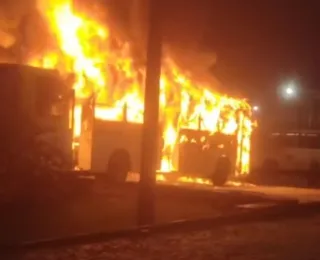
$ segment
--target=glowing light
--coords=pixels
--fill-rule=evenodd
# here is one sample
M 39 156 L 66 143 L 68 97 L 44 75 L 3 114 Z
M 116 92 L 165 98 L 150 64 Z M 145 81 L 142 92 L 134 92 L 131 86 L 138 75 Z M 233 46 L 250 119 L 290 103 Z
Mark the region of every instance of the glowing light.
M 292 81 L 282 86 L 281 95 L 283 98 L 290 99 L 296 98 L 298 94 L 298 88 L 296 83 Z
M 36 57 L 30 57 L 28 64 L 39 67 L 50 68 L 57 68 L 62 74 L 75 73 L 75 81 L 74 86 L 76 97 L 74 135 L 75 139 L 80 136 L 82 111 L 80 105 L 82 100 L 95 95 L 95 117 L 107 121 L 123 121 L 125 107 L 127 121 L 133 123 L 143 123 L 144 79 L 144 68 L 137 67 L 134 61 L 130 43 L 121 40 L 110 34 L 110 27 L 99 22 L 95 14 L 82 10 L 81 14 L 73 7 L 70 0 L 48 0 L 39 2 L 39 9 L 46 20 L 52 33 L 55 43 L 43 53 L 39 53 Z M 229 135 L 238 135 L 238 146 L 237 171 L 241 174 L 249 173 L 250 141 L 252 127 L 250 111 L 251 107 L 245 100 L 233 98 L 214 92 L 208 83 L 198 82 L 194 80 L 180 67 L 176 64 L 172 58 L 165 54 L 160 84 L 160 118 L 163 129 L 162 136 L 164 140 L 161 162 L 161 171 L 168 172 L 175 170 L 174 151 L 178 143 L 178 134 L 180 129 L 192 129 L 209 131 L 212 135 L 218 132 Z M 239 119 L 239 111 L 247 111 L 246 113 L 242 112 Z
M 292 87 L 287 87 L 285 91 L 287 95 L 293 95 L 294 93 L 294 91 Z

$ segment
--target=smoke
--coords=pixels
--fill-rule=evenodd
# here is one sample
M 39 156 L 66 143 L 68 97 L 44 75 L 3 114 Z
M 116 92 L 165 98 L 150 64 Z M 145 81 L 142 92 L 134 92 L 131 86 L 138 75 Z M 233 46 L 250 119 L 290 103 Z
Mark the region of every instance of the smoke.
M 5 49 L 10 48 L 13 44 L 14 46 L 15 41 L 15 37 L 9 33 L 1 29 L 0 30 L 0 47 L 5 48 Z
M 50 45 L 50 40 L 52 39 L 50 31 L 48 25 L 43 16 L 39 11 L 39 10 L 35 8 L 31 12 L 26 14 L 22 19 L 20 24 L 18 28 L 19 38 L 19 43 L 22 49 L 24 56 L 30 56 L 39 53 L 39 54 L 45 52 Z
M 6 60 L 3 56 L 8 56 L 17 61 L 21 60 L 28 52 L 34 52 L 34 49 L 39 49 L 39 46 L 45 37 L 44 36 L 47 30 L 44 25 L 43 20 L 40 14 L 37 10 L 37 4 L 35 0 L 0 0 L 0 45 L 3 49 L 0 55 L 1 61 Z
M 0 2 L 0 45 L 1 47 L 6 49 L 12 46 L 15 42 L 15 36 L 13 32 L 19 22 L 20 15 L 21 11 L 21 5 L 22 1 L 16 1 L 17 3 L 14 1 L 10 2 L 10 1 L 5 0 Z
M 30 0 L 2 0 L 0 3 L 0 63 L 9 63 L 16 62 L 16 56 L 13 50 L 17 44 L 17 29 L 20 23 L 20 21 L 24 14 L 32 4 Z

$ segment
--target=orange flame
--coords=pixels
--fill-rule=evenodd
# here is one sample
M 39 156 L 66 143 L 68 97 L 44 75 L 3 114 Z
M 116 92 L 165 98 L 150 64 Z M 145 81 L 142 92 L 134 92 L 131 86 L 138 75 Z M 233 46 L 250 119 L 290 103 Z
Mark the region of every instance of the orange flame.
M 70 0 L 50 0 L 39 2 L 39 8 L 49 25 L 55 37 L 57 47 L 51 49 L 37 57 L 31 57 L 28 64 L 46 68 L 55 68 L 64 73 L 73 73 L 77 76 L 74 86 L 77 101 L 95 94 L 96 100 L 95 117 L 100 119 L 118 121 L 122 120 L 124 106 L 127 106 L 127 121 L 137 123 L 143 123 L 144 108 L 143 103 L 143 85 L 144 71 L 135 67 L 130 51 L 130 44 L 113 38 L 109 27 L 104 26 L 95 19 L 87 14 L 79 13 L 74 10 Z M 250 116 L 251 108 L 246 101 L 217 94 L 210 90 L 207 84 L 195 82 L 185 75 L 170 57 L 166 57 L 163 63 L 162 74 L 160 84 L 160 117 L 164 125 L 163 135 L 164 141 L 161 165 L 161 171 L 167 172 L 172 171 L 175 167 L 173 160 L 174 149 L 178 143 L 178 129 L 196 129 L 200 128 L 214 133 L 219 132 L 230 135 L 237 135 L 238 142 L 237 159 L 237 170 L 239 174 L 244 174 L 249 172 L 250 142 L 252 127 Z M 81 132 L 81 106 L 75 106 L 74 136 L 78 137 Z

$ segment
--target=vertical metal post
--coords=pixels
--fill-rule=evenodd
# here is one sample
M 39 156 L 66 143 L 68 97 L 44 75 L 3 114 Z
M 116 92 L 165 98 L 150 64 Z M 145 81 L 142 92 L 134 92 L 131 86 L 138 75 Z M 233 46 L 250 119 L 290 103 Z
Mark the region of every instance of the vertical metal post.
M 147 62 L 145 88 L 144 117 L 141 157 L 141 165 L 138 202 L 138 225 L 150 225 L 154 223 L 155 217 L 155 194 L 154 192 L 156 180 L 156 163 L 157 151 L 159 143 L 159 86 L 161 70 L 162 43 L 161 40 L 161 0 L 150 0 L 149 25 L 147 48 Z
M 298 101 L 296 105 L 297 115 L 297 132 L 299 132 L 302 128 L 303 127 L 302 124 L 302 116 L 303 106 L 301 101 L 299 101 L 299 103 Z
M 201 115 L 199 115 L 198 120 L 198 131 L 201 131 L 202 125 L 202 119 Z
M 123 107 L 123 122 L 127 122 L 128 120 L 128 107 L 126 102 Z
M 70 90 L 71 100 L 69 106 L 70 114 L 69 112 L 70 118 L 70 122 L 69 122 L 71 129 L 72 133 L 74 133 L 75 116 L 74 113 L 76 103 L 75 100 L 75 93 L 74 89 L 72 89 Z
M 237 174 L 241 174 L 243 163 L 242 165 L 243 147 L 243 133 L 244 115 L 244 111 L 240 109 L 239 112 L 239 116 L 238 121 L 239 119 L 237 134 L 237 149 L 239 149 L 237 152 L 237 160 L 239 163 L 239 170 L 235 173 Z M 240 141 L 239 139 L 240 137 Z
M 71 100 L 69 104 L 69 125 L 71 133 L 71 146 L 70 148 L 72 152 L 72 163 L 71 168 L 74 169 L 77 165 L 78 163 L 77 158 L 78 160 L 76 150 L 74 146 L 74 133 L 75 117 L 74 112 L 76 103 L 75 98 L 75 93 L 74 89 L 71 89 L 70 93 L 71 97 Z

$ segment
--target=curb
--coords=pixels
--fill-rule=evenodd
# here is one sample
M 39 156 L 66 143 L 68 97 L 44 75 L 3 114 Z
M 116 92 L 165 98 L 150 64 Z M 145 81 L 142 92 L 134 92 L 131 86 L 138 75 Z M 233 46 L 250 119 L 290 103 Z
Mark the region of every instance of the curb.
M 52 249 L 56 248 L 81 245 L 107 242 L 112 240 L 121 239 L 143 238 L 149 235 L 165 233 L 186 232 L 209 229 L 229 225 L 236 225 L 260 221 L 271 221 L 287 219 L 295 219 L 309 216 L 320 213 L 320 203 L 315 203 L 299 204 L 298 201 L 290 201 L 288 202 L 279 204 L 265 208 L 248 211 L 240 213 L 236 213 L 226 216 L 193 220 L 188 220 L 176 221 L 159 225 L 140 227 L 113 232 L 104 232 L 84 234 L 47 240 L 33 241 L 17 244 L 4 244 L 0 245 L 0 253 L 12 253 L 23 252 L 31 250 Z

